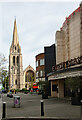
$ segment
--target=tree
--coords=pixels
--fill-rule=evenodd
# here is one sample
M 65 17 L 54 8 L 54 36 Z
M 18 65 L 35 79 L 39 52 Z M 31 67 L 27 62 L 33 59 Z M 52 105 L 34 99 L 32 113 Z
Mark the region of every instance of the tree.
M 70 77 L 65 80 L 66 88 L 73 92 L 75 97 L 76 96 L 78 95 L 78 91 L 80 88 L 80 78 L 78 77 Z
M 2 83 L 4 88 L 7 89 L 8 89 L 8 71 L 7 70 L 3 70 L 2 72 L 3 82 Z
M 35 79 L 34 74 L 29 74 L 27 77 L 27 81 L 31 82 L 30 83 L 29 87 L 32 89 L 33 88 L 33 84 L 35 81 Z
M 0 53 L 0 81 L 1 79 L 0 83 L 1 85 L 4 78 L 3 77 L 3 71 L 6 70 L 6 66 L 7 60 L 4 55 Z
M 39 89 L 43 91 L 44 91 L 45 94 L 48 94 L 49 88 L 49 81 L 45 80 L 47 81 L 43 81 L 39 80 L 38 85 L 39 85 Z

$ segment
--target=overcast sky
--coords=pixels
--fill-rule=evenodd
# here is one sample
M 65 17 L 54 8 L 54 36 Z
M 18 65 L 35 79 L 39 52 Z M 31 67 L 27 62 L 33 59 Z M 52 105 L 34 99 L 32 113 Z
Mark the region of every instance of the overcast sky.
M 32 2 L 0 2 L 0 53 L 3 53 L 6 57 L 8 60 L 10 46 L 12 42 L 13 34 L 13 30 L 15 17 L 16 15 L 16 20 L 18 33 L 19 39 L 19 45 L 20 43 L 23 59 L 23 70 L 30 64 L 35 70 L 35 56 L 40 53 L 44 52 L 44 46 L 49 46 L 55 43 L 55 34 L 57 30 L 59 30 L 65 20 L 65 18 L 71 14 L 75 9 L 79 7 L 80 1 L 80 0 L 72 2 L 70 1 L 64 2 L 66 1 L 59 2 L 61 1 L 47 2 L 42 2 L 44 1 L 39 2 L 35 1 L 36 2 L 30 1 Z

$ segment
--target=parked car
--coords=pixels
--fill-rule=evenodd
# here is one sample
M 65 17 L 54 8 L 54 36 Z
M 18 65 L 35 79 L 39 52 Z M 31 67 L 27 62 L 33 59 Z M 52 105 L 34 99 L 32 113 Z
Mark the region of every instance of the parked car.
M 2 93 L 7 93 L 7 90 L 2 90 Z
M 25 91 L 24 94 L 28 94 L 28 91 Z
M 7 94 L 7 98 L 8 97 L 12 98 L 13 96 L 12 92 L 10 92 Z

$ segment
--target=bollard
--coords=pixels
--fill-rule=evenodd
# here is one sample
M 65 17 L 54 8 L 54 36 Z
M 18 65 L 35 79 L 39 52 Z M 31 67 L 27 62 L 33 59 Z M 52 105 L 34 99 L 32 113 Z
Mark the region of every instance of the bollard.
M 81 118 L 80 116 L 81 119 L 79 120 L 82 120 L 82 104 L 81 107 Z
M 80 120 L 82 120 L 82 100 L 80 101 L 81 105 L 81 113 Z
M 3 113 L 2 118 L 6 118 L 6 102 L 3 102 Z
M 44 116 L 44 104 L 42 99 L 41 102 L 41 116 Z

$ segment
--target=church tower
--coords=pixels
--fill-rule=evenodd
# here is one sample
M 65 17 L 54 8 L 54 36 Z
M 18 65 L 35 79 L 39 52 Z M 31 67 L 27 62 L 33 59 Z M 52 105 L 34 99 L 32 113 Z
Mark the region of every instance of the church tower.
M 23 72 L 22 57 L 21 48 L 19 44 L 17 31 L 16 20 L 15 18 L 14 24 L 13 37 L 12 43 L 10 48 L 9 61 L 9 89 L 20 89 L 24 88 L 24 77 Z

